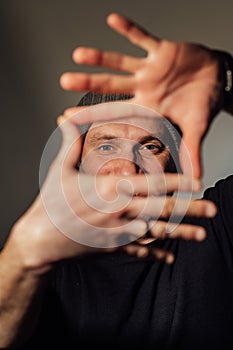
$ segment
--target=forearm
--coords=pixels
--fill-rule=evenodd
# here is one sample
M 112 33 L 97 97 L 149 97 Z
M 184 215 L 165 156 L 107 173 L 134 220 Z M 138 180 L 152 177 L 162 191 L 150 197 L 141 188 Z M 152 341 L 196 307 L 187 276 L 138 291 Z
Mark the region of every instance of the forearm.
M 22 344 L 32 333 L 38 318 L 44 293 L 48 278 L 49 265 L 38 269 L 29 268 L 23 261 L 16 246 L 9 240 L 0 255 L 0 348 L 6 348 L 16 344 Z

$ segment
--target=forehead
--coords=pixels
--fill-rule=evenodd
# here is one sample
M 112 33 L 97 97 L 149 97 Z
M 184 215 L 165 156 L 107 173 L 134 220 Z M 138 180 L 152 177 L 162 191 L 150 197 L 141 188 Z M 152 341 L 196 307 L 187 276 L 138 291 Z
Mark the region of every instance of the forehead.
M 138 118 L 125 118 L 120 120 L 116 120 L 111 122 L 103 122 L 93 123 L 90 128 L 86 136 L 86 142 L 90 138 L 95 136 L 98 137 L 105 136 L 109 135 L 121 138 L 139 139 L 148 135 L 152 135 L 158 138 L 163 138 L 165 132 L 165 128 L 161 118 Z

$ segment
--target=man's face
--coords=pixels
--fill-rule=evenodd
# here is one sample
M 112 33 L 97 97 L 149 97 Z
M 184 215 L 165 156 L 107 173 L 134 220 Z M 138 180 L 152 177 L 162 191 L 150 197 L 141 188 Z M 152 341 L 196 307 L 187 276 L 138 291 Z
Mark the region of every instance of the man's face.
M 88 174 L 97 175 L 107 175 L 126 176 L 145 173 L 153 174 L 166 171 L 173 171 L 168 167 L 172 164 L 170 156 L 169 147 L 163 144 L 164 134 L 166 131 L 164 126 L 160 120 L 149 118 L 128 118 L 122 121 L 103 123 L 93 123 L 87 133 L 84 142 L 81 163 L 81 171 Z

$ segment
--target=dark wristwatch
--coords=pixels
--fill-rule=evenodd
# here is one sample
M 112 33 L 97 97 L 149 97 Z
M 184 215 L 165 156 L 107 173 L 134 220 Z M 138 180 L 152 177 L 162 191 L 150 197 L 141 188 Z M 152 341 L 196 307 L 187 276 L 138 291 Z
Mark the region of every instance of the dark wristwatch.
M 219 65 L 220 69 L 219 74 L 219 78 L 222 83 L 223 89 L 222 94 L 223 98 L 222 105 L 222 109 L 231 113 L 233 113 L 233 56 L 227 52 L 225 51 L 217 50 L 213 50 L 214 54 L 215 53 L 219 60 Z

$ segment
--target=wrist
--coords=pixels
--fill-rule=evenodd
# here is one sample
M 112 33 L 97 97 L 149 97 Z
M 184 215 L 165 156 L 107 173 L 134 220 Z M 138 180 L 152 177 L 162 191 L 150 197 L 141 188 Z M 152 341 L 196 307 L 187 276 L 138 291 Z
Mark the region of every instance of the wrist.
M 13 258 L 12 264 L 13 262 L 16 270 L 20 270 L 24 274 L 28 274 L 32 275 L 37 276 L 45 274 L 52 269 L 52 264 L 48 262 L 43 261 L 38 253 L 39 249 L 37 248 L 36 243 L 37 242 L 33 243 L 33 233 L 29 236 L 27 231 L 22 225 L 17 223 L 13 227 L 11 231 L 8 239 L 2 253 L 10 254 Z
M 217 57 L 219 65 L 219 79 L 222 89 L 222 93 L 220 99 L 221 109 L 233 114 L 233 59 L 232 55 L 225 51 L 217 50 L 213 50 L 213 52 Z

